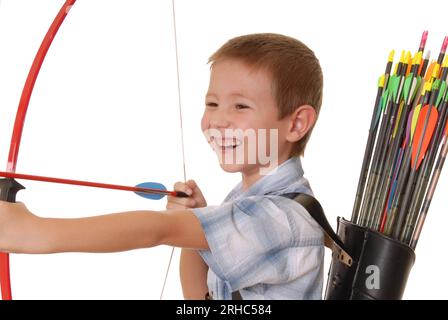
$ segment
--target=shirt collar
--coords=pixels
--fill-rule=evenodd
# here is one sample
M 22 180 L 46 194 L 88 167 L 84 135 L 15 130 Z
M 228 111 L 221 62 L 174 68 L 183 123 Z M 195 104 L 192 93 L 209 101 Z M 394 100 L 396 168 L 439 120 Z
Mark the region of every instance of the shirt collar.
M 307 180 L 303 177 L 304 173 L 301 162 L 300 157 L 293 157 L 284 162 L 269 174 L 262 177 L 247 190 L 243 192 L 242 181 L 229 193 L 224 202 L 236 199 L 242 197 L 247 197 L 257 195 L 278 195 L 290 193 L 310 193 L 311 190 Z

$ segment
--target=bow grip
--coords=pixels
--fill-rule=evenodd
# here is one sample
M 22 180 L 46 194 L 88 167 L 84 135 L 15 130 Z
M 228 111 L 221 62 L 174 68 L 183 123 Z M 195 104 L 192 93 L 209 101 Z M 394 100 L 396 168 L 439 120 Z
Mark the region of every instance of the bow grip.
M 16 202 L 16 196 L 17 192 L 23 189 L 25 189 L 25 187 L 23 186 L 14 179 L 12 178 L 2 178 L 4 179 L 0 179 L 0 200 L 9 202 L 14 203 Z

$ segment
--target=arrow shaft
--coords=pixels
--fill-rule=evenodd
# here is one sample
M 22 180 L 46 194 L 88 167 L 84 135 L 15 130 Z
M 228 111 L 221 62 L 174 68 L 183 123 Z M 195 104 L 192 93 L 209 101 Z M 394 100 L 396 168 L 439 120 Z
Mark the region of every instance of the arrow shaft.
M 389 235 L 392 233 L 392 228 L 394 224 L 400 202 L 401 202 L 402 197 L 410 171 L 411 149 L 409 145 L 405 148 L 402 162 L 401 162 L 398 174 L 398 179 L 396 182 L 396 186 L 393 192 L 392 198 L 391 205 L 387 212 L 385 231 L 386 234 Z
M 91 187 L 108 189 L 128 191 L 145 193 L 156 194 L 160 194 L 174 196 L 181 196 L 184 194 L 180 192 L 148 188 L 135 187 L 104 183 L 85 181 L 59 178 L 40 176 L 25 174 L 6 172 L 0 172 L 0 177 L 20 179 L 53 183 Z
M 432 137 L 430 145 L 426 155 L 422 162 L 422 166 L 417 179 L 416 189 L 412 197 L 412 201 L 405 227 L 402 237 L 403 242 L 410 244 L 411 239 L 419 213 L 429 181 L 430 177 L 436 158 L 439 147 L 441 143 L 443 132 L 443 127 L 445 129 L 447 112 L 447 102 L 443 102 L 440 108 L 441 113 L 438 119 L 435 132 Z
M 359 220 L 359 224 L 365 226 L 369 219 L 369 211 L 368 211 L 373 193 L 372 191 L 376 182 L 378 175 L 380 171 L 380 167 L 381 163 L 380 158 L 381 151 L 383 150 L 383 146 L 387 137 L 386 132 L 387 131 L 390 117 L 392 101 L 390 99 L 386 104 L 386 106 L 383 113 L 381 122 L 373 154 L 373 158 L 371 164 L 371 168 L 370 172 L 368 176 L 365 194 L 362 204 L 360 214 Z
M 376 114 L 381 107 L 381 96 L 383 88 L 379 87 L 378 90 L 374 111 L 372 115 L 371 126 L 369 133 L 362 165 L 361 169 L 361 173 L 359 178 L 356 196 L 352 214 L 352 222 L 356 223 L 358 219 L 360 209 L 366 181 L 367 180 L 368 168 L 370 164 L 373 149 L 378 126 L 377 126 L 375 122 Z
M 379 191 L 376 195 L 372 212 L 374 213 L 372 228 L 376 230 L 380 227 L 381 220 L 381 216 L 384 210 L 385 202 L 389 194 L 390 186 L 399 158 L 399 149 L 402 142 L 405 129 L 410 109 L 410 105 L 403 105 L 401 112 L 397 120 L 395 133 L 393 134 L 392 139 L 390 143 L 391 144 L 386 161 L 385 173 L 382 180 Z
M 385 162 L 389 149 L 391 133 L 393 129 L 395 121 L 396 116 L 398 112 L 398 107 L 395 103 L 391 103 L 390 116 L 387 123 L 386 130 L 382 144 L 379 144 L 379 148 L 378 168 L 377 173 L 378 177 L 375 180 L 372 188 L 370 200 L 366 209 L 365 214 L 367 215 L 366 222 L 366 227 L 372 227 L 374 223 L 375 212 L 373 211 L 375 202 L 377 200 L 378 190 L 382 180 L 384 172 Z
M 431 179 L 420 214 L 418 220 L 415 231 L 410 244 L 411 248 L 415 249 L 418 241 L 420 237 L 421 231 L 424 223 L 432 200 L 440 175 L 442 169 L 445 162 L 448 151 L 447 135 L 445 135 L 440 154 L 437 161 L 436 168 L 434 174 Z

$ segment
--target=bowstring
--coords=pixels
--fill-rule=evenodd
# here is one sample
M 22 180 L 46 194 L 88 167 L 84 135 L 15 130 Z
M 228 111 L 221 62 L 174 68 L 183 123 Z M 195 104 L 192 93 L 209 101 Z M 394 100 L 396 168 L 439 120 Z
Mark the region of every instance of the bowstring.
M 172 10 L 174 37 L 176 68 L 177 80 L 178 102 L 179 118 L 180 122 L 181 144 L 183 167 L 183 173 L 184 183 L 186 180 L 186 167 L 185 156 L 184 139 L 183 122 L 181 96 L 180 78 L 179 65 L 178 49 L 177 32 L 176 20 L 175 7 L 175 0 L 172 0 Z M 162 300 L 171 264 L 175 249 L 175 247 L 172 247 L 171 253 L 166 271 L 164 280 L 160 296 L 160 300 Z

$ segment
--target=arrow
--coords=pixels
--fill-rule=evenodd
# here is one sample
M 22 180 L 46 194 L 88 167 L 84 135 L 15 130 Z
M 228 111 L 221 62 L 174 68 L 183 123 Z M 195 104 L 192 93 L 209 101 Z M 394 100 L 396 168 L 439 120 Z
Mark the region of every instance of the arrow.
M 428 36 L 428 31 L 424 31 L 422 35 L 421 40 L 419 47 L 418 52 L 422 52 L 423 53 L 425 48 Z
M 371 213 L 369 209 L 372 204 L 372 199 L 375 193 L 377 182 L 381 174 L 390 134 L 395 116 L 398 108 L 394 108 L 394 101 L 397 97 L 402 77 L 400 75 L 402 71 L 405 57 L 405 53 L 403 50 L 394 74 L 389 79 L 387 88 L 383 93 L 381 101 L 383 113 L 381 119 L 381 123 L 376 141 L 371 167 L 367 182 L 365 196 L 361 207 L 359 223 L 364 226 L 368 225 L 371 217 Z
M 401 207 L 398 213 L 397 219 L 394 226 L 392 235 L 395 239 L 399 239 L 400 234 L 402 230 L 403 225 L 409 206 L 409 200 L 412 194 L 413 185 L 416 173 L 426 152 L 433 133 L 437 123 L 438 113 L 436 108 L 428 104 L 421 109 L 412 145 L 411 170 Z
M 377 149 L 380 153 L 373 171 L 373 176 L 372 185 L 370 189 L 370 196 L 369 200 L 364 207 L 364 225 L 368 227 L 373 227 L 375 223 L 375 217 L 377 216 L 375 212 L 375 205 L 378 198 L 379 188 L 382 184 L 387 164 L 386 164 L 388 156 L 390 152 L 391 137 L 393 136 L 394 128 L 400 113 L 400 102 L 403 92 L 404 78 L 411 55 L 409 51 L 405 56 L 405 52 L 403 50 L 397 69 L 397 74 L 392 76 L 390 80 L 390 85 L 389 89 L 391 93 L 391 103 L 389 116 L 384 124 L 386 128 L 383 138 L 377 142 Z
M 409 211 L 404 230 L 401 238 L 404 243 L 410 244 L 413 232 L 414 232 L 416 221 L 418 217 L 420 207 L 422 206 L 426 189 L 427 188 L 439 147 L 443 138 L 444 133 L 443 130 L 447 121 L 448 114 L 447 110 L 448 104 L 448 97 L 446 93 L 447 86 L 446 81 L 440 82 L 438 79 L 435 84 L 439 86 L 439 88 L 436 100 L 436 107 L 439 113 L 438 119 L 435 132 L 430 143 L 429 149 L 423 161 L 422 167 L 418 175 L 415 191 L 412 197 L 412 202 Z
M 373 217 L 371 227 L 376 230 L 380 228 L 381 217 L 390 188 L 395 167 L 397 166 L 397 160 L 400 154 L 399 150 L 406 127 L 409 113 L 411 109 L 413 99 L 417 90 L 416 89 L 418 84 L 421 80 L 417 75 L 418 68 L 421 63 L 421 52 L 418 52 L 414 58 L 410 72 L 404 82 L 403 94 L 404 100 L 401 102 L 397 119 L 393 133 L 389 145 L 389 149 L 385 164 L 385 168 L 383 173 L 379 190 L 376 195 L 372 211 Z
M 398 174 L 394 181 L 395 186 L 390 191 L 394 193 L 388 197 L 391 198 L 390 207 L 387 209 L 386 216 L 382 218 L 382 224 L 387 223 L 379 229 L 390 235 L 392 232 L 392 227 L 394 224 L 398 209 L 400 206 L 403 193 L 411 170 L 412 142 L 414 138 L 422 104 L 428 103 L 431 95 L 433 76 L 435 74 L 434 69 L 436 64 L 434 62 L 429 66 L 428 71 L 425 77 L 425 81 L 422 81 L 423 89 L 419 98 L 415 100 L 413 104 L 420 103 L 414 107 L 408 120 L 408 125 L 406 131 L 406 136 L 402 146 L 403 153 L 402 160 Z M 384 220 L 388 220 L 385 223 Z
M 448 124 L 445 128 L 444 133 L 443 143 L 441 149 L 434 172 L 429 185 L 421 211 L 419 217 L 413 237 L 410 243 L 410 248 L 415 249 L 421 234 L 422 228 L 426 218 L 440 175 L 442 169 L 448 152 L 448 142 L 447 144 L 448 136 Z
M 448 36 L 444 38 L 437 61 L 429 63 L 430 54 L 428 50 L 423 60 L 428 32 L 424 31 L 422 36 L 418 50 L 411 62 L 411 54 L 403 52 L 399 62 L 394 67 L 395 71 L 385 86 L 383 75 L 379 81 L 377 97 L 372 118 L 352 215 L 352 223 L 385 233 L 414 248 L 419 237 L 442 165 L 448 151 L 448 60 L 445 53 L 448 48 Z M 377 119 L 378 109 L 382 113 L 381 119 Z M 433 168 L 437 157 L 437 163 L 433 173 Z
M 186 193 L 175 191 L 168 191 L 163 184 L 152 182 L 148 182 L 142 183 L 134 187 L 102 183 L 68 179 L 48 177 L 25 174 L 6 172 L 0 172 L 0 177 L 18 179 L 37 181 L 53 183 L 73 185 L 118 190 L 131 191 L 145 198 L 153 200 L 158 200 L 167 195 L 177 197 L 189 197 Z
M 76 0 L 65 0 L 65 1 L 49 28 L 37 52 L 27 76 L 16 114 L 10 146 L 6 170 L 9 173 L 14 173 L 16 170 L 24 124 L 30 99 L 40 70 L 46 55 L 59 29 Z M 0 252 L 0 283 L 2 300 L 12 300 L 10 275 L 9 254 Z M 178 89 L 178 97 L 182 153 L 184 180 L 186 180 L 184 141 L 183 135 L 181 98 L 177 42 L 174 0 L 172 0 L 173 16 L 174 41 L 176 52 L 176 65 Z M 15 192 L 24 188 L 12 178 L 7 178 L 0 182 L 0 199 L 11 202 L 15 202 Z M 169 191 L 163 190 L 162 185 L 154 183 L 144 183 L 134 187 L 124 187 L 137 189 L 131 190 L 142 196 L 150 198 L 156 198 L 149 195 L 155 194 L 164 196 L 174 191 Z M 122 187 L 122 186 L 102 184 L 102 187 Z M 171 195 L 182 197 L 186 195 L 179 192 Z M 167 270 L 167 275 L 174 249 L 173 248 Z M 166 281 L 166 276 L 161 295 L 161 299 Z M 71 180 L 61 179 L 67 181 Z
M 382 107 L 382 97 L 384 90 L 387 86 L 388 81 L 393 62 L 394 54 L 394 49 L 389 54 L 385 72 L 380 78 L 378 82 L 378 89 L 371 121 L 368 138 L 365 150 L 364 157 L 361 169 L 361 173 L 359 178 L 357 191 L 353 209 L 351 221 L 357 223 L 359 212 L 361 205 L 367 177 L 375 140 L 377 133 L 378 125 L 380 118 Z
M 428 51 L 425 55 L 423 62 L 423 63 L 420 67 L 420 68 L 418 72 L 418 76 L 419 75 L 423 76 L 426 72 L 426 71 L 429 61 L 431 53 L 432 52 L 428 50 Z
M 441 65 L 444 59 L 445 55 L 448 45 L 448 36 L 445 36 L 438 58 L 437 63 Z

